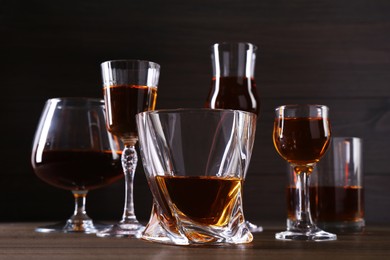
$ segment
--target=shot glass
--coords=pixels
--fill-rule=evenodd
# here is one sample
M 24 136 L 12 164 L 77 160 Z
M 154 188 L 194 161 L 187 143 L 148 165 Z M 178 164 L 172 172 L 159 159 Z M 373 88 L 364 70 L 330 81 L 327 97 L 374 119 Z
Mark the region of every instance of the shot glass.
M 140 149 L 146 175 L 153 197 L 153 206 L 150 219 L 142 236 L 144 240 L 177 245 L 234 244 L 248 243 L 252 241 L 253 237 L 245 221 L 242 202 L 242 187 L 251 157 L 255 133 L 256 121 L 256 114 L 235 110 L 205 109 L 175 109 L 143 112 L 137 115 Z
M 362 156 L 362 139 L 355 137 L 333 137 L 327 153 L 321 161 L 317 163 L 312 175 L 310 186 L 310 202 L 311 216 L 313 220 L 321 229 L 335 233 L 353 233 L 363 231 L 365 226 L 364 213 L 364 198 Z M 290 193 L 294 190 L 294 180 L 295 173 L 290 172 L 289 184 L 287 188 L 287 195 L 288 211 L 287 226 L 292 221 L 295 202 Z

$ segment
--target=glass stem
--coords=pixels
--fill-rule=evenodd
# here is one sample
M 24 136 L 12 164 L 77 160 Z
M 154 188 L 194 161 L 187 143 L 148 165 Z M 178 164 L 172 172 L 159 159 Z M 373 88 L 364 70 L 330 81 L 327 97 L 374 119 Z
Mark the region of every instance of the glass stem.
M 86 212 L 86 198 L 88 191 L 72 191 L 75 201 L 75 207 L 74 212 L 72 218 L 71 216 L 72 221 L 79 221 L 90 220 L 90 219 Z
M 124 173 L 125 183 L 125 199 L 124 210 L 122 218 L 121 223 L 128 224 L 138 222 L 136 218 L 134 210 L 133 193 L 133 187 L 134 177 L 138 159 L 137 153 L 134 145 L 125 145 L 122 155 L 122 165 Z
M 309 194 L 310 180 L 310 175 L 313 169 L 312 165 L 305 167 L 294 167 L 295 172 L 297 173 L 296 190 L 296 200 L 297 202 L 295 211 L 296 221 L 293 226 L 300 229 L 307 229 L 312 228 L 313 224 L 310 211 L 310 198 Z

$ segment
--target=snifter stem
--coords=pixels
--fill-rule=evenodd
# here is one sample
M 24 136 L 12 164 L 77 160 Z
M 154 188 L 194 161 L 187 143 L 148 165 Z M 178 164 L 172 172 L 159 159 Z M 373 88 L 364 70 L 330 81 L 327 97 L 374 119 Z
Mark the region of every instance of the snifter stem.
M 83 219 L 89 219 L 89 218 L 86 213 L 86 206 L 85 208 L 86 202 L 86 198 L 88 191 L 72 191 L 75 201 L 75 205 L 74 214 L 72 218 Z
M 75 232 L 92 233 L 96 233 L 97 231 L 96 227 L 95 227 L 91 218 L 87 215 L 85 206 L 86 204 L 86 198 L 88 191 L 84 190 L 86 191 L 72 191 L 75 201 L 75 207 L 73 215 L 71 217 L 67 222 L 64 228 L 64 232 Z

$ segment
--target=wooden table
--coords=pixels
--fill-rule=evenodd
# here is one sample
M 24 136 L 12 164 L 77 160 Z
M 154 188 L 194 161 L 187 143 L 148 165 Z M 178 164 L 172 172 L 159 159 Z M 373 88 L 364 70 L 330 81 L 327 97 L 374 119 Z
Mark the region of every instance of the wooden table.
M 41 223 L 0 223 L 0 259 L 126 259 L 237 259 L 304 259 L 319 260 L 324 259 L 328 260 L 343 259 L 347 260 L 354 259 L 390 259 L 390 226 L 368 226 L 364 234 L 354 235 L 339 235 L 337 241 L 324 242 L 278 241 L 274 239 L 274 233 L 283 229 L 284 227 L 264 226 L 265 232 L 255 234 L 254 241 L 250 244 L 238 246 L 212 247 L 204 247 L 172 246 L 153 243 L 141 240 L 125 238 L 99 238 L 94 235 L 74 234 L 43 234 L 34 232 L 34 227 Z

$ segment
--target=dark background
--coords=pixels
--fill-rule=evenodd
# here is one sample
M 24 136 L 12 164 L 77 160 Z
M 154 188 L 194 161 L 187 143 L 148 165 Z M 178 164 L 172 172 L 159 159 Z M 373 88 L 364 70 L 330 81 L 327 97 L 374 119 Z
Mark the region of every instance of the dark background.
M 215 42 L 228 41 L 249 41 L 259 46 L 255 76 L 262 103 L 254 151 L 245 186 L 244 204 L 247 218 L 254 222 L 285 221 L 284 187 L 286 176 L 286 164 L 275 152 L 271 138 L 274 107 L 288 103 L 321 103 L 329 106 L 334 136 L 358 136 L 364 139 L 364 165 L 366 196 L 366 219 L 368 223 L 390 222 L 390 150 L 390 2 L 386 0 L 342 0 L 334 1 L 316 0 L 234 0 L 212 1 L 98 0 L 63 1 L 35 0 L 0 0 L 0 38 L 1 120 L 0 221 L 53 221 L 68 218 L 73 210 L 72 193 L 49 186 L 35 176 L 30 165 L 31 146 L 36 126 L 46 100 L 53 97 L 74 96 L 102 97 L 99 63 L 106 60 L 131 58 L 152 60 L 162 65 L 158 95 L 157 108 L 202 107 L 210 85 L 211 75 L 210 46 Z M 116 220 L 121 218 L 123 202 L 123 181 L 89 193 L 87 207 L 90 217 L 102 220 Z M 147 220 L 150 212 L 151 197 L 140 163 L 136 177 L 135 198 L 136 212 L 140 220 Z

